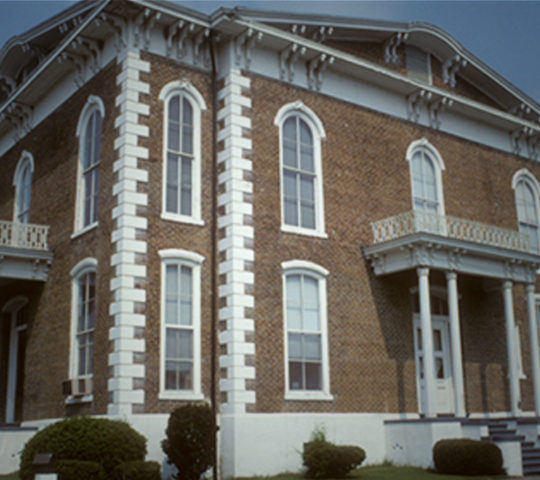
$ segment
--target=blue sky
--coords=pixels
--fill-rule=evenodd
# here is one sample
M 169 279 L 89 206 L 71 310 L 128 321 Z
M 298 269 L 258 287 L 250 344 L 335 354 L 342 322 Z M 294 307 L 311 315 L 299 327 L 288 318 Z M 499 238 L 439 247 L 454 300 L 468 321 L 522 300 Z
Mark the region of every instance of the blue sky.
M 540 1 L 338 1 L 278 1 L 252 0 L 219 2 L 202 0 L 182 2 L 186 6 L 208 13 L 222 6 L 233 7 L 237 5 L 264 10 L 289 11 L 408 22 L 417 21 L 427 21 L 449 32 L 466 48 L 538 102 L 540 101 Z M 4 45 L 10 37 L 22 33 L 76 2 L 71 1 L 45 0 L 0 0 L 0 45 Z

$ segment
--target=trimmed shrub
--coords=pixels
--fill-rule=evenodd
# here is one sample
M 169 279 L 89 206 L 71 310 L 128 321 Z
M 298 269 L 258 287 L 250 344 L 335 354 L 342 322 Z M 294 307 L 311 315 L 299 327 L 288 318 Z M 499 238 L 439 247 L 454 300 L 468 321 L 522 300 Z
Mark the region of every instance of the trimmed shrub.
M 321 431 L 316 431 L 309 442 L 304 443 L 303 448 L 303 463 L 306 468 L 306 476 L 313 478 L 343 478 L 351 471 L 359 466 L 365 459 L 365 452 L 362 448 L 355 446 L 339 446 L 326 441 L 325 434 Z
M 134 461 L 120 464 L 113 470 L 111 480 L 161 480 L 161 467 L 159 463 L 154 461 Z
M 174 464 L 179 472 L 174 477 L 180 480 L 199 480 L 201 475 L 213 465 L 215 446 L 215 438 L 216 428 L 214 416 L 210 406 L 206 404 L 188 404 L 178 408 L 171 413 L 166 431 L 167 438 L 162 443 L 163 450 L 168 457 L 168 462 Z
M 74 417 L 50 425 L 39 431 L 25 444 L 20 461 L 20 474 L 21 480 L 33 480 L 33 467 L 32 463 L 36 453 L 53 453 L 55 461 L 64 460 L 78 460 L 95 462 L 101 465 L 107 477 L 118 464 L 138 460 L 144 460 L 146 453 L 146 439 L 128 424 L 122 421 L 88 417 Z
M 437 442 L 433 448 L 433 457 L 436 470 L 440 473 L 460 475 L 494 475 L 504 473 L 502 453 L 499 447 L 491 442 L 468 439 L 444 439 Z
M 105 475 L 102 467 L 98 462 L 75 460 L 61 460 L 56 463 L 56 473 L 58 473 L 58 480 L 105 480 Z

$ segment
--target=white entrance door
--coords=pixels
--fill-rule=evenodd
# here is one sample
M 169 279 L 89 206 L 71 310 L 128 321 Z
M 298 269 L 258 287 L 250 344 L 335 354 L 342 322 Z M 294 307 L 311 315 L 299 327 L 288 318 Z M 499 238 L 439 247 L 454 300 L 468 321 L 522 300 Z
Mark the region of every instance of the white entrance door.
M 436 394 L 436 413 L 447 414 L 452 414 L 455 412 L 454 403 L 454 395 L 453 378 L 451 364 L 449 334 L 449 321 L 448 316 L 432 314 L 432 328 L 435 372 Z M 417 378 L 418 398 L 420 398 L 422 412 L 426 412 L 425 403 L 424 372 L 424 354 L 422 344 L 422 332 L 419 314 L 414 314 L 414 340 Z

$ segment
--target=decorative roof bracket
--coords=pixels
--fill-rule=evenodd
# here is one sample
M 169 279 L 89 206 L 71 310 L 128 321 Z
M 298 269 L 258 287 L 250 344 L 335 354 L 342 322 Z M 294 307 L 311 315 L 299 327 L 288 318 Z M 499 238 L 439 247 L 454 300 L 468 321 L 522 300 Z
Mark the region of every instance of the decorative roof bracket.
M 429 102 L 432 97 L 432 93 L 423 89 L 422 89 L 407 96 L 407 105 L 408 115 L 409 119 L 415 122 L 418 122 L 420 115 L 420 105 L 424 102 Z
M 322 87 L 322 75 L 328 66 L 333 64 L 335 60 L 333 56 L 329 56 L 324 53 L 314 58 L 307 63 L 308 83 L 310 90 L 315 88 L 318 92 Z
M 527 139 L 527 145 L 529 156 L 532 160 L 538 160 L 540 156 L 540 133 L 535 133 L 537 134 L 531 134 Z
M 134 46 L 138 47 L 142 40 L 143 41 L 142 48 L 148 49 L 150 45 L 150 37 L 152 29 L 157 21 L 161 18 L 161 12 L 152 12 L 151 8 L 147 8 L 135 17 L 134 26 Z
M 193 62 L 196 63 L 201 59 L 206 61 L 208 57 L 203 50 L 203 44 L 210 35 L 210 29 L 206 28 L 202 28 L 199 32 L 196 33 L 192 40 L 193 50 Z
M 10 77 L 4 75 L 0 75 L 0 90 L 4 91 L 8 96 L 12 94 L 16 89 L 17 87 L 17 83 Z
M 428 109 L 430 124 L 434 129 L 439 129 L 441 124 L 440 114 L 447 108 L 451 107 L 455 101 L 447 97 L 443 97 L 439 99 L 432 102 L 428 105 Z
M 325 41 L 329 36 L 333 34 L 335 28 L 326 26 L 321 26 L 321 27 L 315 30 L 312 36 L 312 40 L 316 42 L 321 43 Z
M 6 119 L 16 128 L 16 132 L 14 137 L 16 141 L 20 140 L 24 135 L 31 131 L 31 124 L 33 107 L 19 102 L 11 102 L 1 116 Z
M 22 43 L 22 48 L 23 52 L 30 52 L 37 56 L 38 60 L 40 63 L 45 59 L 49 52 L 48 52 L 43 48 L 37 45 L 28 42 L 23 44 Z
M 91 59 L 91 68 L 94 73 L 98 72 L 100 68 L 101 49 L 98 41 L 93 39 L 78 36 L 74 41 L 72 45 L 75 49 L 80 49 L 83 55 Z
M 520 144 L 522 140 L 526 142 L 528 138 L 532 133 L 532 129 L 528 127 L 522 127 L 510 132 L 510 140 L 511 144 L 512 152 L 517 155 L 521 152 L 521 146 Z
M 297 61 L 299 57 L 304 55 L 306 51 L 306 47 L 300 47 L 297 43 L 293 43 L 288 47 L 280 53 L 280 59 L 279 57 L 280 65 L 280 79 L 283 80 L 287 77 L 289 82 L 292 82 L 294 78 L 294 68 Z
M 508 113 L 522 119 L 527 115 L 531 113 L 531 108 L 527 106 L 523 103 L 520 103 L 508 109 Z
M 64 51 L 57 57 L 58 62 L 61 63 L 68 62 L 72 68 L 75 72 L 75 84 L 79 87 L 83 85 L 85 81 L 85 65 L 86 61 L 84 56 L 70 52 Z
M 459 55 L 452 56 L 443 63 L 442 68 L 443 82 L 448 85 L 452 88 L 455 88 L 456 84 L 456 75 L 460 68 L 462 68 L 466 66 L 468 62 Z
M 256 32 L 251 27 L 237 37 L 234 42 L 235 48 L 235 56 L 236 64 L 240 65 L 243 57 L 244 61 L 244 65 L 246 69 L 249 69 L 252 60 L 253 50 L 256 43 L 261 40 L 263 36 L 263 32 Z
M 401 60 L 399 54 L 397 54 L 397 49 L 400 45 L 406 41 L 408 37 L 408 33 L 400 32 L 392 36 L 385 44 L 385 53 L 384 57 L 385 63 L 388 63 L 396 65 L 401 65 Z
M 97 25 L 99 26 L 102 24 L 107 27 L 114 33 L 115 37 L 115 44 L 117 51 L 120 51 L 122 48 L 127 46 L 126 33 L 126 24 L 125 20 L 119 17 L 106 13 L 102 13 L 96 20 Z

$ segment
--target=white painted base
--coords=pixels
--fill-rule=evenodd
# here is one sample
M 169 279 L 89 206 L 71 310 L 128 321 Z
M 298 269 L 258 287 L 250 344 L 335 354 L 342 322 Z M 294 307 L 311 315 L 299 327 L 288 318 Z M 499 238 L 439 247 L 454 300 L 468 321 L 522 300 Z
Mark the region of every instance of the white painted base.
M 367 455 L 365 463 L 379 463 L 385 460 L 386 454 L 384 420 L 390 419 L 407 418 L 403 416 L 387 414 L 275 413 L 272 414 L 254 414 L 222 415 L 220 428 L 221 472 L 223 480 L 232 477 L 259 475 L 270 475 L 282 472 L 298 472 L 302 467 L 302 451 L 304 442 L 308 441 L 315 428 L 325 429 L 327 439 L 334 443 L 362 446 Z
M 19 470 L 20 456 L 24 444 L 37 432 L 30 430 L 0 430 L 0 474 L 7 474 Z

